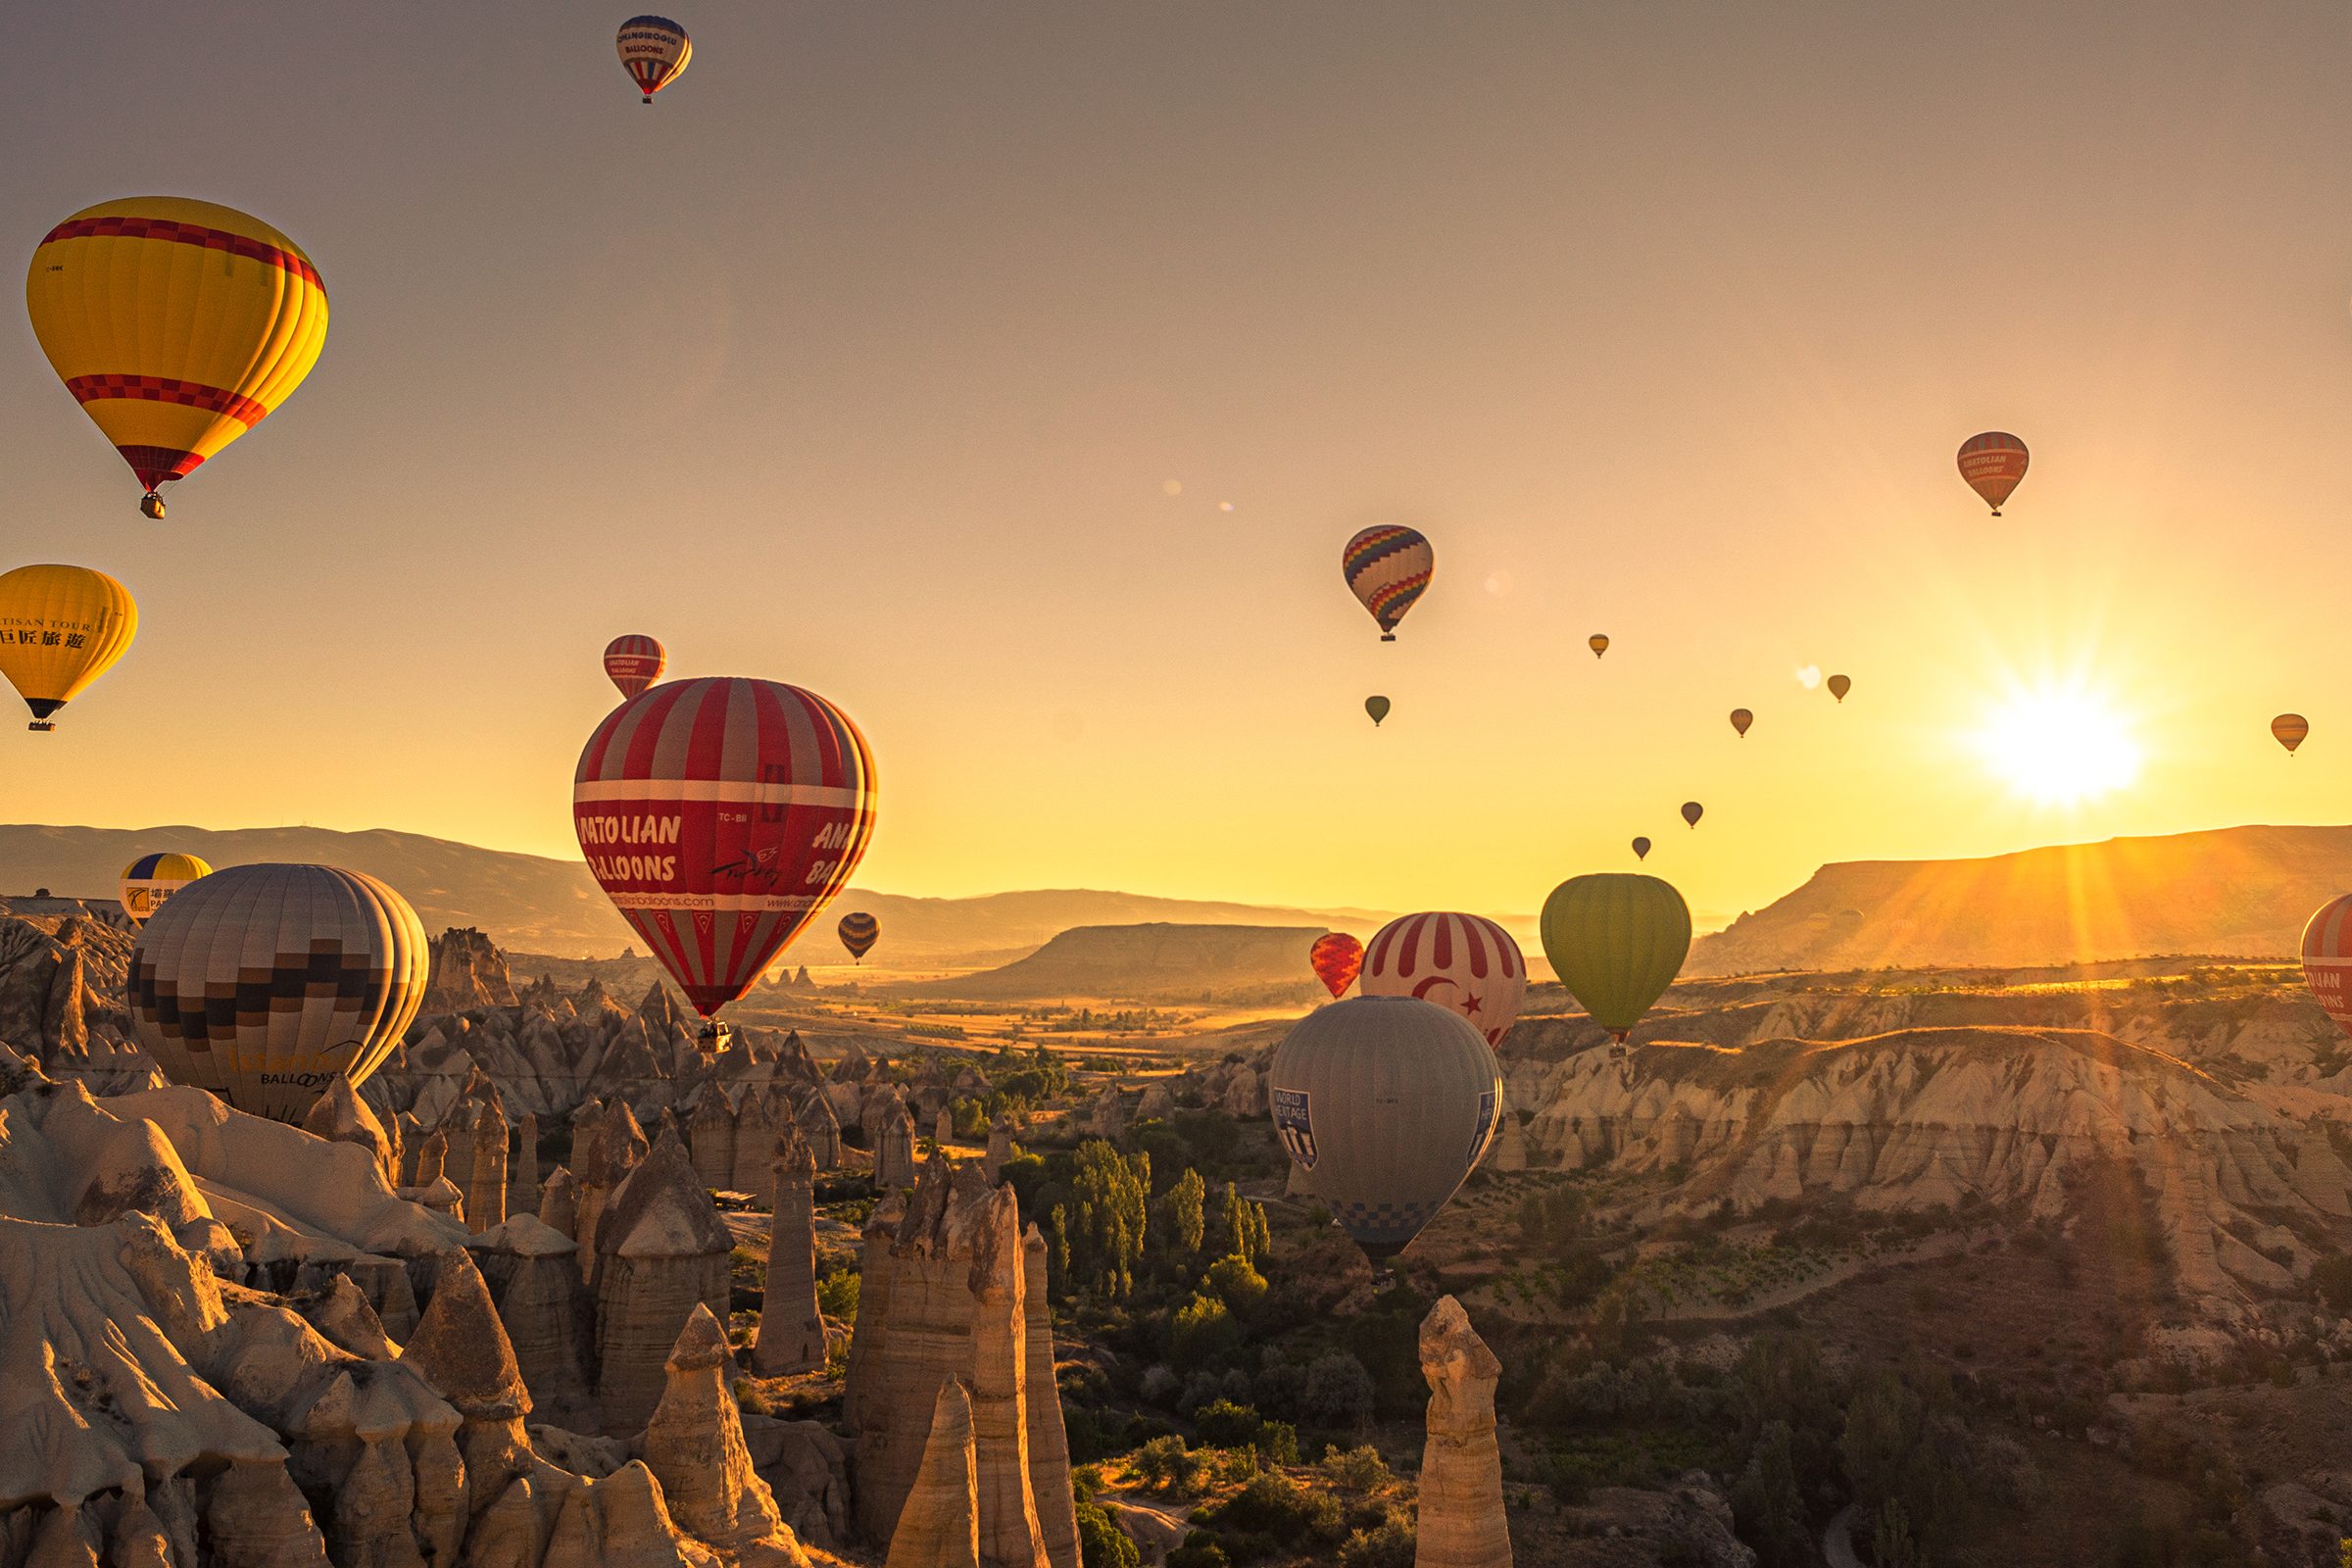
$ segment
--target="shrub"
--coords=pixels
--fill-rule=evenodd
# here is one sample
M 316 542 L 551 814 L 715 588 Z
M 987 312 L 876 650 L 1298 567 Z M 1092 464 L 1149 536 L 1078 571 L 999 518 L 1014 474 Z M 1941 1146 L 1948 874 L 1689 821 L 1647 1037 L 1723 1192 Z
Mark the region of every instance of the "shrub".
M 1246 1316 L 1260 1304 L 1269 1291 L 1268 1283 L 1247 1258 L 1231 1254 L 1212 1265 L 1205 1276 L 1208 1288 L 1233 1312 Z
M 847 1323 L 856 1323 L 860 1298 L 860 1275 L 854 1270 L 842 1269 L 819 1280 L 816 1286 L 816 1297 L 821 1313 Z
M 1201 1407 L 1195 1415 L 1202 1444 L 1216 1447 L 1254 1447 L 1264 1423 L 1254 1409 L 1220 1398 Z
M 1196 1531 L 1191 1533 L 1183 1544 L 1171 1549 L 1166 1558 L 1166 1568 L 1230 1568 L 1231 1559 L 1215 1539 L 1204 1532 Z
M 1320 1476 L 1328 1485 L 1357 1492 L 1371 1492 L 1389 1484 L 1394 1477 L 1376 1447 L 1366 1445 L 1349 1449 L 1332 1449 L 1320 1462 L 1318 1469 Z
M 1171 1363 L 1194 1368 L 1224 1357 L 1239 1348 L 1243 1337 L 1241 1326 L 1216 1296 L 1196 1295 L 1171 1316 L 1166 1349 Z
M 1301 1408 L 1310 1419 L 1335 1428 L 1359 1428 L 1370 1423 L 1375 1393 L 1369 1373 L 1355 1356 L 1344 1351 L 1333 1351 L 1317 1358 L 1307 1369 L 1300 1396 Z
M 1141 1558 L 1138 1546 L 1120 1531 L 1105 1510 L 1091 1501 L 1080 1501 L 1076 1508 L 1078 1537 L 1084 1568 L 1138 1568 Z
M 1343 1533 L 1341 1509 L 1336 1499 L 1324 1494 L 1311 1492 L 1278 1472 L 1264 1472 L 1213 1510 L 1209 1522 L 1223 1530 L 1262 1535 L 1283 1547 L 1292 1547 L 1308 1539 L 1335 1544 Z
M 1341 1568 L 1413 1568 L 1418 1550 L 1415 1527 L 1399 1519 L 1392 1518 L 1372 1530 L 1356 1530 L 1343 1545 L 1338 1558 Z
M 1130 1468 L 1140 1482 L 1152 1488 L 1188 1496 L 1198 1490 L 1201 1466 L 1201 1456 L 1189 1450 L 1181 1437 L 1171 1435 L 1153 1439 L 1130 1455 Z

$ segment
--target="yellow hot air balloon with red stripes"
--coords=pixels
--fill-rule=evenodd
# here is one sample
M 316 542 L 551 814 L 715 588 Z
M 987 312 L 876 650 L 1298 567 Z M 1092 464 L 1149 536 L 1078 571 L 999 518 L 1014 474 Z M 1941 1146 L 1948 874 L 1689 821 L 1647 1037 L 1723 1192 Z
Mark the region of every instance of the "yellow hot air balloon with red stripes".
M 140 509 L 153 518 L 165 514 L 159 486 L 183 477 L 265 418 L 303 381 L 319 356 L 327 330 L 328 303 L 318 271 L 298 246 L 275 227 L 228 207 L 182 198 L 139 197 L 101 204 L 75 214 L 51 230 L 34 252 L 25 286 L 31 325 L 55 371 L 146 487 Z

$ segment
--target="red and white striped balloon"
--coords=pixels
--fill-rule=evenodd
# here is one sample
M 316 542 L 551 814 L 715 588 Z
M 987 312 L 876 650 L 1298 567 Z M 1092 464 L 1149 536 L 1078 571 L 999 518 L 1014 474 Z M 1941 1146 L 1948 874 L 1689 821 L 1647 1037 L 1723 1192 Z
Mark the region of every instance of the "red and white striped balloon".
M 666 664 L 665 650 L 655 638 L 639 634 L 626 634 L 613 639 L 605 650 L 603 662 L 605 671 L 625 700 L 640 695 L 661 678 Z
M 1499 925 L 1479 915 L 1450 912 L 1422 912 L 1401 916 L 1383 927 L 1366 947 L 1359 982 L 1363 996 L 1411 996 L 1447 1007 L 1479 1028 L 1491 1047 L 1498 1044 L 1520 1012 L 1526 995 L 1527 968 L 1518 945 Z
M 2352 1035 L 2352 985 L 2346 982 L 2352 968 L 2352 893 L 2331 900 L 2311 917 L 2304 930 L 2301 945 L 2302 963 L 2308 989 L 2333 1022 Z
M 768 963 L 847 883 L 872 835 L 875 797 L 872 756 L 854 722 L 824 699 L 795 686 L 756 679 L 710 677 L 660 685 L 619 706 L 597 727 L 582 754 L 574 779 L 575 831 L 594 876 L 706 1018 L 745 993 Z

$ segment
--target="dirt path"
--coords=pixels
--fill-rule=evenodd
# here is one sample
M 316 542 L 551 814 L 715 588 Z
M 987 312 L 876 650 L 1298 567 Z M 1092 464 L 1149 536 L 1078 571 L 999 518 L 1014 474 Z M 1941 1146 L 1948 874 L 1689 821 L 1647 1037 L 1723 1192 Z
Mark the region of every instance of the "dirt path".
M 1823 1552 L 1830 1568 L 1863 1568 L 1852 1547 L 1851 1531 L 1853 1508 L 1849 1505 L 1833 1516 L 1825 1527 L 1822 1540 Z

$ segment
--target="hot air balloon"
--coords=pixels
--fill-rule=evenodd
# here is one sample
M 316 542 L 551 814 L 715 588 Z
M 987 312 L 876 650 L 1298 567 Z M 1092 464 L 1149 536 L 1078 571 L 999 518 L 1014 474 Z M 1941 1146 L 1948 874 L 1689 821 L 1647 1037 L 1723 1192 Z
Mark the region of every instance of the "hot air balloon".
M 1703 813 L 1703 808 L 1698 802 L 1685 802 L 1681 808 L 1681 814 L 1690 828 L 1695 828 Z
M 1316 939 L 1310 950 L 1310 965 L 1335 999 L 1340 998 L 1356 979 L 1362 966 L 1364 948 L 1350 933 L 1331 932 Z
M 1391 700 L 1385 696 L 1375 695 L 1365 699 L 1364 708 L 1377 728 L 1392 710 Z
M 1435 555 L 1428 540 L 1416 530 L 1407 526 L 1383 524 L 1365 528 L 1350 538 L 1343 552 L 1344 574 L 1348 585 L 1380 625 L 1383 641 L 1395 641 L 1395 628 L 1432 581 Z
M 117 579 L 90 568 L 54 564 L 22 566 L 0 575 L 0 669 L 33 712 L 30 731 L 52 731 L 51 715 L 106 671 L 129 646 L 137 629 L 138 610 L 128 591 Z
M 863 956 L 877 942 L 880 930 L 877 918 L 868 912 L 855 911 L 842 917 L 837 927 L 837 934 L 843 946 L 853 956 L 854 961 L 861 962 Z
M 1293 1027 L 1275 1054 L 1266 1079 L 1278 1137 L 1291 1160 L 1309 1175 L 1313 1193 L 1376 1264 L 1404 1249 L 1455 1192 L 1490 1145 L 1502 1104 L 1500 1074 L 1493 1052 L 1475 1028 L 1453 1011 L 1406 997 L 1358 996 L 1312 1011 Z
M 194 881 L 163 905 L 143 925 L 129 957 L 128 1003 L 136 1040 L 174 1082 L 210 1090 L 242 1111 L 297 1123 L 334 1076 L 362 1083 L 399 1043 L 424 998 L 430 965 L 426 936 L 416 912 L 396 891 L 366 874 L 318 864 L 250 864 L 226 867 Z
M 140 510 L 158 519 L 165 514 L 159 486 L 183 477 L 270 415 L 303 381 L 319 356 L 327 330 L 328 303 L 318 271 L 290 238 L 256 218 L 210 202 L 142 196 L 84 209 L 51 230 L 34 252 L 25 286 L 32 327 L 55 371 L 146 487 Z
M 2309 723 L 2301 714 L 2288 712 L 2277 715 L 2271 722 L 2270 731 L 2278 741 L 2290 755 L 2294 754 L 2309 733 Z
M 1651 841 L 1646 837 L 1638 836 L 1632 840 L 1632 848 L 1637 857 L 1638 861 L 1644 859 L 1651 847 Z
M 574 777 L 575 833 L 593 875 L 706 1019 L 749 989 L 772 957 L 843 888 L 872 836 L 875 769 L 866 743 L 851 719 L 824 699 L 798 687 L 757 679 L 707 677 L 658 685 L 610 712 L 587 741 Z
M 1958 468 L 1965 482 L 1986 502 L 1995 517 L 2001 515 L 2000 509 L 2026 474 L 2030 458 L 2025 443 L 2013 435 L 1998 431 L 1981 433 L 1965 441 L 1958 452 Z
M 1826 683 L 1834 698 L 1840 704 L 1845 696 L 1851 688 L 1851 679 L 1843 674 L 1834 674 L 1829 676 Z
M 665 667 L 665 651 L 661 643 L 652 637 L 639 634 L 624 634 L 608 644 L 603 657 L 603 668 L 624 699 L 635 698 L 660 679 Z
M 655 15 L 641 15 L 624 22 L 617 31 L 616 46 L 621 64 L 642 92 L 644 104 L 651 105 L 654 96 L 686 71 L 693 54 L 692 44 L 684 28 L 674 21 Z
M 1681 895 L 1664 880 L 1638 873 L 1597 873 L 1574 877 L 1555 888 L 1544 905 L 1540 927 L 1544 951 L 1566 989 L 1622 1046 L 1630 1030 L 1675 979 L 1688 954 L 1691 933 L 1690 917 Z
M 1740 737 L 1743 737 L 1753 722 L 1753 712 L 1743 708 L 1733 710 L 1730 714 L 1730 723 Z
M 2303 932 L 2301 944 L 2302 962 L 2308 990 L 2332 1021 L 2348 1034 L 2352 1034 L 2352 993 L 2346 986 L 2347 969 L 2352 969 L 2352 893 L 2332 899 L 2312 915 Z
M 1610 639 L 1605 634 L 1594 634 L 1588 639 L 1588 643 L 1596 660 L 1603 656 L 1610 644 Z
M 1497 924 L 1482 916 L 1449 912 L 1424 912 L 1401 916 L 1383 927 L 1366 947 L 1361 981 L 1364 996 L 1410 996 L 1434 1003 L 1465 1016 L 1492 1046 L 1498 1045 L 1523 1006 L 1527 982 L 1526 964 L 1516 942 Z
M 210 864 L 196 857 L 172 853 L 142 855 L 123 869 L 119 882 L 119 899 L 123 909 L 134 925 L 142 925 L 174 893 L 212 872 Z

